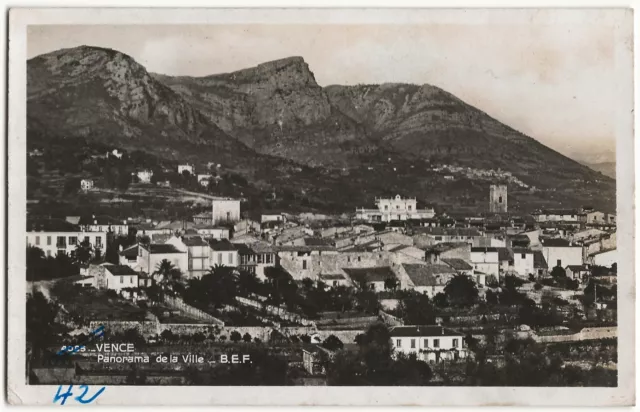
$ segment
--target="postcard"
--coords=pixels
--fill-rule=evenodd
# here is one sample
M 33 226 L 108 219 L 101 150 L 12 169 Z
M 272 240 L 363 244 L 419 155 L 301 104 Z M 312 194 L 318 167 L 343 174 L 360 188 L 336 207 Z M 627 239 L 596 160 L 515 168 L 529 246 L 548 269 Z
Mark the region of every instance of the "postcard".
M 633 14 L 631 9 L 54 9 L 10 10 L 8 230 L 8 401 L 16 405 L 517 405 L 611 406 L 635 404 L 635 332 L 633 98 Z

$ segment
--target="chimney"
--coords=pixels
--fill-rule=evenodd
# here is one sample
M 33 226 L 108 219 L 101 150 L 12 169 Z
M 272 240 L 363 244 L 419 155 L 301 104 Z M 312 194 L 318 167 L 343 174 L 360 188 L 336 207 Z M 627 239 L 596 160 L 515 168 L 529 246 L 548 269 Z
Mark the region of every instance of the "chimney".
M 441 332 L 443 336 L 444 334 L 444 327 L 441 327 Z

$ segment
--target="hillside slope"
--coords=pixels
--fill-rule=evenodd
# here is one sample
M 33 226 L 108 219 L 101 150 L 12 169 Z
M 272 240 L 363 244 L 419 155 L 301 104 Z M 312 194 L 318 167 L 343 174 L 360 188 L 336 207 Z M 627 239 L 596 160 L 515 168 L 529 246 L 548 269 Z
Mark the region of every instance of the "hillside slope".
M 28 61 L 28 144 L 46 144 L 48 138 L 79 137 L 113 147 L 142 150 L 167 159 L 205 164 L 214 161 L 240 173 L 267 193 L 278 191 L 287 193 L 287 205 L 346 211 L 353 207 L 370 205 L 376 196 L 399 194 L 417 196 L 420 202 L 449 207 L 465 206 L 482 210 L 488 202 L 488 185 L 494 180 L 492 170 L 508 171 L 520 183 L 510 188 L 510 204 L 516 211 L 542 206 L 577 206 L 589 204 L 611 211 L 615 210 L 615 181 L 554 151 L 501 123 L 443 90 L 429 85 L 394 84 L 320 87 L 303 58 L 293 57 L 269 62 L 237 72 L 201 77 L 173 77 L 149 73 L 129 56 L 113 50 L 83 46 L 42 55 Z M 464 168 L 451 180 L 446 180 L 440 171 L 442 164 Z
M 183 98 L 168 87 L 152 78 L 144 68 L 127 55 L 113 50 L 85 46 L 71 49 L 65 49 L 36 57 L 27 62 L 27 110 L 31 135 L 54 135 L 62 137 L 85 137 L 89 139 L 126 148 L 135 148 L 147 150 L 169 158 L 182 157 L 196 153 L 233 163 L 240 156 L 253 156 L 252 151 L 220 129 L 199 111 L 195 109 Z

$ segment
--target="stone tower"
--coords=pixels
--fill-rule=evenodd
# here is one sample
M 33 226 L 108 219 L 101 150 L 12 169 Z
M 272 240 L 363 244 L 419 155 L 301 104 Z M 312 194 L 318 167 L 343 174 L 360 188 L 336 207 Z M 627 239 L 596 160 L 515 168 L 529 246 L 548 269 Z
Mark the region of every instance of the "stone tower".
M 505 213 L 508 211 L 507 206 L 507 185 L 491 185 L 490 190 L 489 211 L 493 213 Z

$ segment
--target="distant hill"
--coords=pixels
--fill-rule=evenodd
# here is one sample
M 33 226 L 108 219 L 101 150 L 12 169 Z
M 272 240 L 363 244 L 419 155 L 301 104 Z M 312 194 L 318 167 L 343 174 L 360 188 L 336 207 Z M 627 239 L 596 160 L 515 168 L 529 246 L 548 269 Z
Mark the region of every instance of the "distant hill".
M 586 164 L 587 166 L 596 171 L 600 172 L 605 175 L 614 179 L 616 178 L 616 162 L 602 162 L 600 163 Z
M 399 193 L 417 196 L 421 202 L 451 206 L 465 202 L 471 207 L 481 208 L 487 205 L 489 181 L 460 176 L 449 182 L 433 169 L 444 164 L 477 170 L 503 170 L 539 190 L 534 194 L 517 187 L 513 188 L 510 204 L 519 209 L 541 205 L 577 206 L 586 203 L 609 210 L 615 209 L 615 182 L 501 123 L 443 90 L 431 85 L 394 84 L 320 87 L 303 57 L 290 57 L 235 72 L 201 77 L 173 77 L 150 73 L 129 56 L 113 50 L 83 46 L 42 55 L 28 61 L 28 142 L 46 142 L 49 135 L 79 137 L 122 148 L 143 150 L 164 158 L 202 163 L 213 160 L 240 172 L 265 191 L 284 189 L 298 193 L 290 202 L 349 210 L 353 205 L 368 206 L 375 196 Z

